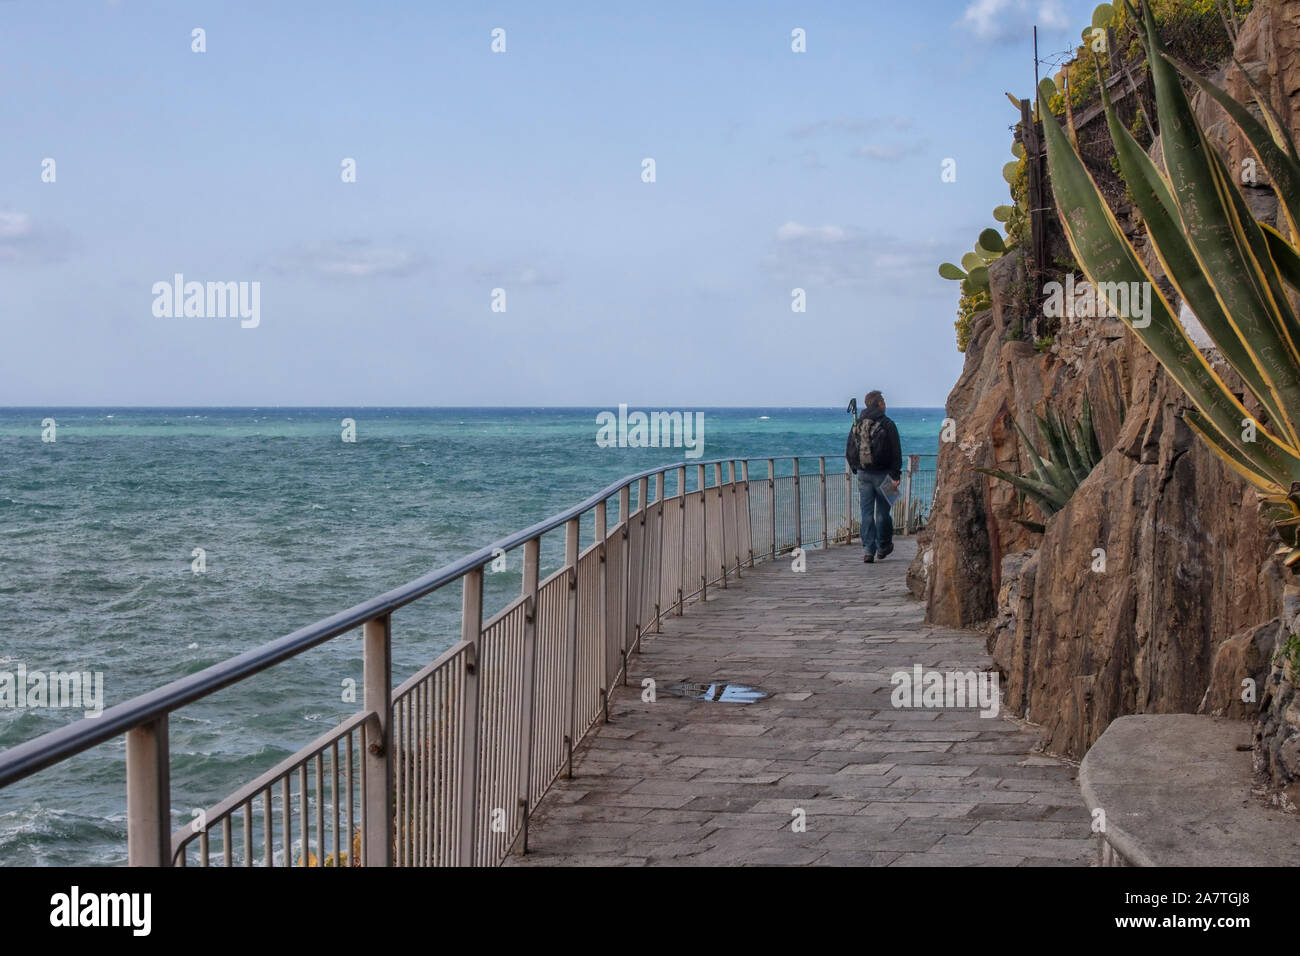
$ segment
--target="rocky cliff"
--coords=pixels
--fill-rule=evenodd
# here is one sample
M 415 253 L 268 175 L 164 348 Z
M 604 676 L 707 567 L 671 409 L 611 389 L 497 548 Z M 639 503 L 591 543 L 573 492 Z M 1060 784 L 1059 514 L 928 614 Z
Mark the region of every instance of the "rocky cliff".
M 990 650 L 1003 674 L 1006 706 L 1042 726 L 1048 750 L 1079 758 L 1113 719 L 1124 714 L 1195 712 L 1215 683 L 1222 698 L 1250 668 L 1260 682 L 1268 679 L 1269 653 L 1245 654 L 1240 638 L 1216 671 L 1216 654 L 1229 638 L 1269 622 L 1282 614 L 1282 575 L 1272 554 L 1277 544 L 1249 486 L 1231 471 L 1185 425 L 1183 394 L 1119 319 L 1064 318 L 1052 344 L 1040 350 L 1019 336 L 1029 316 L 1024 258 L 1010 254 L 991 268 L 993 308 L 976 319 L 963 371 L 947 402 L 947 415 L 957 423 L 955 442 L 941 445 L 930 545 L 918 559 L 913 577 L 932 624 L 989 627 Z M 1022 473 L 1030 468 L 1012 419 L 1028 427 L 1047 405 L 1069 420 L 1079 415 L 1085 394 L 1090 401 L 1104 458 L 1041 535 L 1031 532 L 1014 519 L 1043 520 L 1034 506 L 1020 502 L 1013 487 L 971 470 L 980 465 Z M 1268 82 L 1293 127 L 1300 127 L 1300 3 L 1260 0 L 1237 43 L 1237 58 L 1250 74 Z M 1247 148 L 1216 105 L 1197 100 L 1203 121 L 1224 155 L 1239 169 Z M 1262 175 L 1250 198 L 1260 218 L 1275 219 L 1276 203 Z M 1249 99 L 1248 85 L 1236 65 L 1217 78 L 1241 99 Z M 1120 214 L 1142 250 L 1140 228 Z

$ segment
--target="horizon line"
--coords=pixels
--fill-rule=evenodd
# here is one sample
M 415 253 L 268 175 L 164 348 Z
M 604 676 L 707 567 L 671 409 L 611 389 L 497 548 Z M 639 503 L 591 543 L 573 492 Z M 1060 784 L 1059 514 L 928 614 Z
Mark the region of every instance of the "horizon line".
M 227 405 L 215 404 L 193 405 L 130 405 L 90 404 L 62 405 L 42 404 L 38 405 L 0 405 L 0 410 L 114 409 L 125 410 L 188 409 L 221 409 L 244 410 L 281 409 L 349 409 L 356 408 L 429 410 L 474 409 L 525 410 L 542 409 L 576 410 L 609 409 L 609 405 L 389 405 L 385 404 L 295 405 L 264 404 L 256 405 Z M 679 409 L 762 409 L 819 410 L 838 408 L 838 405 L 710 405 L 683 403 L 662 403 L 657 407 Z M 887 405 L 887 407 L 914 409 L 945 409 L 945 405 Z M 644 409 L 656 406 L 647 404 L 619 403 L 629 408 Z

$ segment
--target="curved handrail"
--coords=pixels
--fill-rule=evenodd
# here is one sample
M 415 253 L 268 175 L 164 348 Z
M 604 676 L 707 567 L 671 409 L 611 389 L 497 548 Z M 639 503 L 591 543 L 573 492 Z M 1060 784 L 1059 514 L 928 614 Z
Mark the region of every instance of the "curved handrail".
M 85 718 L 0 752 L 0 788 L 21 779 L 254 675 L 425 596 L 473 570 L 489 563 L 498 551 L 510 551 L 539 536 L 559 528 L 640 480 L 682 468 L 757 461 L 784 461 L 833 456 L 802 455 L 778 455 L 681 461 L 651 468 L 620 479 L 576 505 L 398 587 L 262 645 L 104 710 L 98 717 Z

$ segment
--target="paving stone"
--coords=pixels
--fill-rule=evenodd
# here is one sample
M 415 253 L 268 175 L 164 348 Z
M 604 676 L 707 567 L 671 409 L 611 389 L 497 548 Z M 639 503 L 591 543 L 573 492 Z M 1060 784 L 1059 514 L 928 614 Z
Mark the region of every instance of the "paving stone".
M 856 547 L 809 551 L 807 574 L 791 575 L 785 562 L 762 564 L 663 622 L 662 633 L 645 635 L 640 654 L 632 656 L 628 686 L 615 688 L 609 725 L 597 726 L 574 755 L 575 779 L 560 778 L 543 798 L 530 824 L 530 854 L 510 856 L 505 865 L 702 865 L 931 866 L 1087 865 L 1097 850 L 1072 764 L 1039 754 L 1037 731 L 1009 720 L 981 717 L 978 708 L 894 708 L 890 676 L 919 664 L 925 670 L 983 671 L 990 666 L 982 634 L 923 625 L 921 606 L 906 595 L 904 576 L 915 542 L 900 536 L 897 559 L 863 567 Z M 694 701 L 661 693 L 654 703 L 640 701 L 640 680 L 646 675 L 663 684 L 686 680 L 724 680 L 757 686 L 772 696 L 753 704 Z M 805 812 L 803 833 L 792 830 L 796 808 Z

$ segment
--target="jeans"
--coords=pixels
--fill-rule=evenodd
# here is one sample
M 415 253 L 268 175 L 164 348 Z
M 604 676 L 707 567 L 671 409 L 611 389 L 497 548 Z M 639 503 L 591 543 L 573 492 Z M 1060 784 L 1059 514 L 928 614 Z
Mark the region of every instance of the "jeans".
M 861 510 L 861 540 L 865 554 L 871 554 L 892 549 L 893 524 L 890 504 L 880 486 L 891 478 L 886 471 L 857 471 Z

